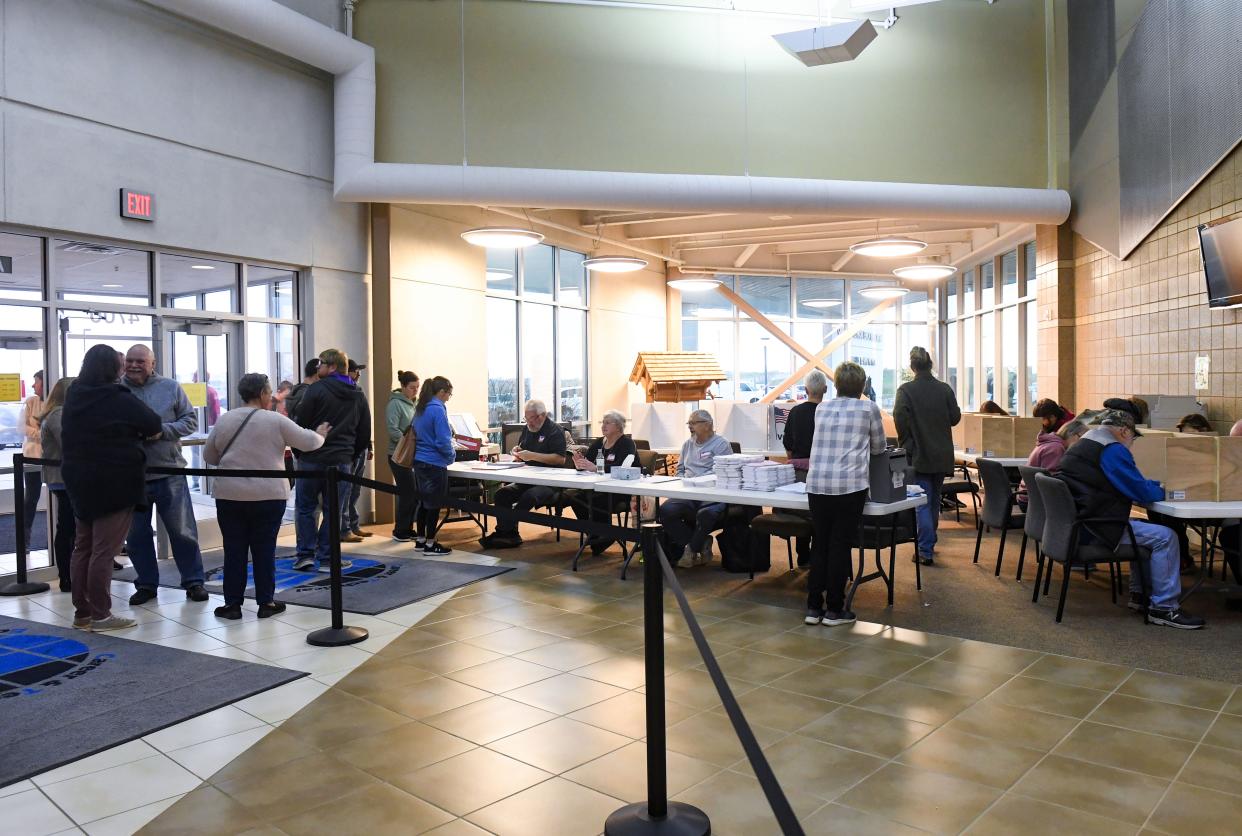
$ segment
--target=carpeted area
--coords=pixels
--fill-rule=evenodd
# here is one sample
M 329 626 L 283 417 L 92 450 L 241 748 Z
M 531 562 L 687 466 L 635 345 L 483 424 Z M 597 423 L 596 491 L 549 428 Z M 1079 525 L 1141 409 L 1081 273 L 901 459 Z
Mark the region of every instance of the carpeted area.
M 505 567 L 485 566 L 429 559 L 410 558 L 350 552 L 343 556 L 354 564 L 343 571 L 342 590 L 343 610 L 353 613 L 375 615 L 510 571 Z M 293 548 L 278 547 L 276 564 L 276 600 L 284 603 L 326 609 L 330 608 L 330 575 L 325 572 L 317 573 L 293 570 Z M 223 592 L 223 550 L 213 550 L 203 554 L 207 591 L 219 594 Z M 161 587 L 181 589 L 180 575 L 173 560 L 159 561 Z M 116 580 L 131 581 L 136 577 L 133 568 L 127 568 L 114 574 Z M 252 571 L 248 576 L 246 598 L 254 598 Z
M 63 628 L 0 615 L 0 769 L 0 788 L 305 676 L 303 672 L 168 648 L 149 643 Z
M 1023 583 L 1014 581 L 1021 534 L 1009 538 L 1001 577 L 994 576 L 998 534 L 985 534 L 979 565 L 971 564 L 975 534 L 969 514 L 958 524 L 948 515 L 942 518 L 937 566 L 923 568 L 923 592 L 916 591 L 911 545 L 898 547 L 894 606 L 889 610 L 882 581 L 862 585 L 853 606 L 861 620 L 1164 672 L 1238 683 L 1242 681 L 1242 612 L 1225 609 L 1225 598 L 1242 596 L 1242 589 L 1208 580 L 1183 606 L 1208 620 L 1207 628 L 1197 632 L 1146 625 L 1121 602 L 1111 604 L 1106 570 L 1088 582 L 1079 572 L 1071 580 L 1063 623 L 1054 623 L 1060 571 L 1055 572 L 1052 593 L 1035 605 L 1030 601 L 1035 570 L 1032 548 L 1028 551 Z M 772 570 L 754 580 L 721 571 L 718 566 L 678 569 L 678 575 L 689 596 L 711 595 L 790 608 L 792 619 L 800 619 L 804 607 L 805 573 L 788 571 L 784 542 L 772 539 Z M 488 553 L 504 558 L 567 568 L 577 544 L 572 536 L 557 544 L 551 531 L 522 525 L 523 548 Z M 441 541 L 455 548 L 480 552 L 477 527 L 456 523 L 445 528 Z M 584 573 L 620 575 L 620 550 L 616 546 L 598 558 L 584 557 L 580 567 Z M 641 584 L 641 567 L 635 560 L 630 573 L 631 582 Z M 1183 583 L 1188 588 L 1194 577 L 1184 576 Z
M 30 550 L 46 549 L 48 545 L 47 528 L 47 515 L 45 511 L 37 511 L 33 522 L 30 537 L 26 547 Z M 16 541 L 14 525 L 16 517 L 12 514 L 0 515 L 0 554 L 13 554 L 16 549 Z

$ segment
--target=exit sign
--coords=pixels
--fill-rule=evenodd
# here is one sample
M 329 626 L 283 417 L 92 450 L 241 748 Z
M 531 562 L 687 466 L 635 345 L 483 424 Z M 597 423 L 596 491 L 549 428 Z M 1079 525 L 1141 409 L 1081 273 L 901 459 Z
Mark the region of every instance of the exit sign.
M 154 194 L 141 192 L 123 188 L 120 191 L 120 213 L 122 217 L 147 221 L 154 221 Z

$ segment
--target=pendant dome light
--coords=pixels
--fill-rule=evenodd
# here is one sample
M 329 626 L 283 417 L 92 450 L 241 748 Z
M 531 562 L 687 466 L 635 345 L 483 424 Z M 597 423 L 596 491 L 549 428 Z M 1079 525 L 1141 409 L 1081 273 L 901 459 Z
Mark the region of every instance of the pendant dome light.
M 799 304 L 806 307 L 819 310 L 840 307 L 843 301 L 838 299 L 818 298 L 816 299 L 810 299 L 802 300 Z
M 889 258 L 913 255 L 924 250 L 927 246 L 926 242 L 903 236 L 883 236 L 859 242 L 850 246 L 849 250 L 856 255 L 871 257 Z
M 895 268 L 892 272 L 896 276 L 903 279 L 926 281 L 938 281 L 953 275 L 958 272 L 958 268 L 950 265 L 930 261 L 928 262 Z
M 587 269 L 594 272 L 617 273 L 625 273 L 638 271 L 647 267 L 648 263 L 645 259 L 634 257 L 609 255 L 607 256 L 598 256 L 585 259 L 583 263 Z
M 683 291 L 695 291 L 710 290 L 722 284 L 719 280 L 707 277 L 688 277 L 684 278 L 674 279 L 667 282 L 668 286 Z
M 489 248 L 519 249 L 529 247 L 541 243 L 544 239 L 543 235 L 532 230 L 515 227 L 479 227 L 462 232 L 461 236 L 464 240 L 472 245 Z
M 883 285 L 864 288 L 859 291 L 860 295 L 873 300 L 882 300 L 897 299 L 905 296 L 910 292 L 907 288 L 896 285 Z

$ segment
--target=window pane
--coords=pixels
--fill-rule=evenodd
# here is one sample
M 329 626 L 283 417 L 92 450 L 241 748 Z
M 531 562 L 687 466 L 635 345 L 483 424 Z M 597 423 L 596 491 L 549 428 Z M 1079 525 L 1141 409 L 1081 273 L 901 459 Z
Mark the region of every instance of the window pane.
M 488 425 L 494 427 L 506 422 L 515 422 L 519 415 L 517 383 L 517 339 L 516 302 L 488 297 L 486 301 L 487 324 L 488 412 Z
M 899 300 L 901 307 L 901 319 L 906 322 L 913 322 L 926 323 L 929 318 L 929 295 L 927 289 L 912 289 L 908 294 Z M 938 319 L 933 308 L 931 320 Z
M 105 245 L 71 241 L 56 241 L 56 263 L 58 295 L 60 299 L 70 301 L 147 305 L 151 305 L 149 258 L 147 252 Z
M 997 400 L 994 377 L 995 369 L 995 322 L 993 313 L 988 313 L 980 316 L 980 347 L 981 355 L 980 359 L 984 377 L 984 386 L 981 400 Z
M 523 250 L 524 267 L 523 278 L 523 296 L 552 300 L 554 280 L 554 260 L 555 250 L 551 245 L 539 244 Z
M 143 344 L 153 348 L 152 335 L 153 317 L 140 314 L 62 310 L 59 315 L 65 351 L 62 360 L 62 375 L 76 376 L 79 372 L 83 358 L 87 350 L 94 345 L 104 343 L 123 353 L 135 344 Z
M 585 376 L 586 312 L 570 308 L 559 309 L 559 326 L 557 332 L 557 361 L 560 389 L 558 421 L 582 421 L 586 419 L 586 380 Z
M 856 318 L 880 304 L 880 300 L 872 299 L 862 295 L 861 291 L 869 287 L 882 286 L 893 286 L 893 282 L 883 281 L 851 280 L 849 289 L 850 295 L 850 308 L 849 315 L 851 319 Z M 888 322 L 895 321 L 895 314 L 896 304 L 894 303 L 881 313 L 875 321 L 881 321 Z
M 12 454 L 20 452 L 24 437 L 21 412 L 24 398 L 33 394 L 33 375 L 44 368 L 44 334 L 43 311 L 38 308 L 9 305 L 0 305 L 0 331 L 3 335 L 0 345 L 0 367 L 5 373 L 16 374 L 20 376 L 20 388 L 14 401 L 0 402 L 0 467 L 11 467 Z M 0 475 L 0 488 L 7 490 L 12 488 L 12 474 Z M 14 569 L 6 568 L 0 557 L 0 574 Z M 54 375 L 49 375 L 44 378 L 49 380 Z
M 553 318 L 554 308 L 549 305 L 524 303 L 522 307 L 521 337 L 522 345 L 522 378 L 523 382 L 522 403 L 534 399 L 542 400 L 552 411 L 554 403 L 554 346 L 553 341 L 554 329 Z
M 237 264 L 223 261 L 159 253 L 161 306 L 183 309 L 225 312 L 236 312 Z
M 958 348 L 959 344 L 958 335 L 959 324 L 951 321 L 947 326 L 947 343 L 945 365 L 947 372 L 947 382 L 953 389 L 955 393 L 961 400 L 961 390 L 959 386 L 959 359 Z
M 980 310 L 995 305 L 994 279 L 994 265 L 992 261 L 989 261 L 980 266 L 979 304 Z
M 713 288 L 686 290 L 681 290 L 682 310 L 682 317 L 727 316 L 732 316 L 734 311 L 734 305 Z M 723 286 L 733 289 L 734 283 L 734 276 L 716 276 Z
M 975 293 L 975 275 L 973 270 L 969 270 L 964 274 L 963 281 L 963 306 L 962 310 L 964 314 L 970 314 L 976 310 Z
M 501 292 L 511 294 L 516 293 L 517 259 L 517 251 L 513 249 L 507 249 L 487 248 L 486 253 L 486 284 L 488 292 Z
M 302 379 L 296 361 L 295 346 L 296 326 L 280 324 L 251 322 L 246 325 L 246 371 L 267 374 L 274 392 L 278 391 L 280 383 L 287 381 L 295 385 Z
M 1019 336 L 1018 331 L 1017 306 L 1011 306 L 1003 309 L 1001 326 L 1002 364 L 1004 371 L 1004 400 L 1001 404 L 1012 414 L 1017 414 L 1017 380 Z
M 892 409 L 896 388 L 898 384 L 897 343 L 896 325 L 872 325 L 857 333 L 850 341 L 850 359 L 864 368 L 869 378 L 869 386 L 865 391 L 870 395 L 871 390 L 876 394 L 875 401 L 886 410 Z
M 964 392 L 959 389 L 958 394 L 962 408 L 973 410 L 977 409 L 976 388 L 976 352 L 977 346 L 975 341 L 977 317 L 969 317 L 963 320 L 963 336 L 962 343 L 964 354 L 963 370 L 964 380 Z
M 42 239 L 35 237 L 0 233 L 0 299 L 22 299 L 40 301 L 43 297 L 43 264 Z
M 251 265 L 247 270 L 247 315 L 252 316 L 287 319 L 296 319 L 296 309 L 294 295 L 297 272 L 289 270 Z
M 586 306 L 587 272 L 583 265 L 585 255 L 571 250 L 559 249 L 558 254 L 559 276 L 558 301 L 563 304 Z
M 845 318 L 844 303 L 844 281 L 837 279 L 799 277 L 796 282 L 797 294 L 797 305 L 796 316 L 805 319 L 828 319 L 839 320 Z M 808 305 L 807 302 L 820 302 L 823 304 Z M 837 304 L 827 304 L 834 301 Z
M 945 283 L 946 307 L 946 316 L 948 320 L 956 319 L 959 314 L 958 307 L 959 300 L 958 287 L 959 277 L 955 275 L 949 278 Z
M 817 353 L 828 343 L 837 337 L 846 327 L 844 323 L 796 322 L 793 327 L 793 337 L 801 345 Z M 825 362 L 829 369 L 835 369 L 837 365 L 846 360 L 847 354 L 847 344 L 842 344 L 827 357 Z M 800 367 L 804 364 L 801 357 L 797 357 L 794 361 Z
M 793 372 L 793 352 L 757 323 L 748 320 L 739 323 L 738 366 L 738 387 L 735 397 L 738 401 L 755 402 L 767 394 L 770 388 L 778 384 Z
M 728 379 L 712 386 L 711 391 L 715 397 L 730 399 L 734 398 L 734 380 L 736 379 L 734 367 L 734 323 L 730 321 L 705 321 L 683 320 L 682 350 L 706 352 L 715 355 Z
M 761 313 L 767 316 L 786 317 L 790 316 L 790 279 L 786 277 L 772 277 L 738 276 L 738 294 Z
M 1018 296 L 1017 254 L 1014 250 L 1004 254 L 1002 258 L 1002 302 L 1008 302 L 1016 300 Z
M 1027 377 L 1029 405 L 1032 406 L 1038 401 L 1037 374 L 1038 344 L 1037 319 L 1037 307 L 1034 302 L 1024 304 L 1027 325 L 1026 356 Z
M 1025 273 L 1026 289 L 1023 295 L 1035 295 L 1037 283 L 1036 266 L 1036 247 L 1035 242 L 1031 242 L 1024 245 Z

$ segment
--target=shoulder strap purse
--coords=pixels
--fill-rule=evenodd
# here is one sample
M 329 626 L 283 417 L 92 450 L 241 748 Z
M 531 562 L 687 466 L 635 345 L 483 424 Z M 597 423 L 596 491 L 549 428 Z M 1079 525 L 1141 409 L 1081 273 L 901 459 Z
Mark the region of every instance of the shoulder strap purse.
M 260 409 L 254 408 L 243 420 L 242 424 L 230 439 L 220 454 L 219 460 L 222 464 L 226 455 L 249 422 Z
M 412 422 L 398 442 L 393 454 L 393 461 L 396 465 L 407 468 L 412 467 L 416 450 L 417 439 Z

